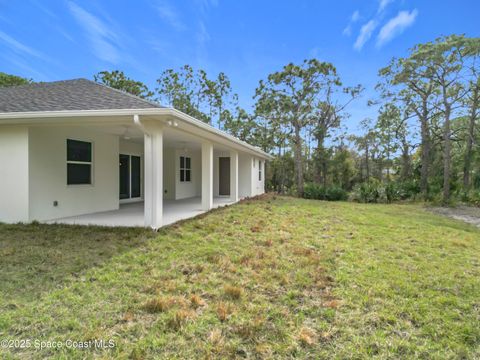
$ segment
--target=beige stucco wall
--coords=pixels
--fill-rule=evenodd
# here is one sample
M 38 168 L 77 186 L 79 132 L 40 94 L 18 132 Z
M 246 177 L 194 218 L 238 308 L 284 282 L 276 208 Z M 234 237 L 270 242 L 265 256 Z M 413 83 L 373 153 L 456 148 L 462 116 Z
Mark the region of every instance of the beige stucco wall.
M 119 209 L 119 140 L 118 136 L 101 133 L 92 129 L 73 127 L 52 127 L 31 127 L 29 133 L 29 220 L 49 220 L 57 218 L 110 210 Z M 66 140 L 71 139 L 92 142 L 93 172 L 91 185 L 67 185 Z M 54 201 L 58 201 L 58 206 L 54 206 Z
M 181 199 L 199 196 L 201 195 L 201 153 L 198 151 L 189 150 L 186 152 L 182 150 L 176 149 L 174 152 L 174 157 L 170 160 L 172 160 L 174 164 L 175 194 L 175 199 Z M 185 156 L 191 158 L 191 182 L 180 182 L 180 156 Z
M 163 165 L 163 173 L 164 199 L 174 200 L 176 195 L 175 188 L 175 161 L 174 163 L 175 150 L 171 148 L 164 148 Z

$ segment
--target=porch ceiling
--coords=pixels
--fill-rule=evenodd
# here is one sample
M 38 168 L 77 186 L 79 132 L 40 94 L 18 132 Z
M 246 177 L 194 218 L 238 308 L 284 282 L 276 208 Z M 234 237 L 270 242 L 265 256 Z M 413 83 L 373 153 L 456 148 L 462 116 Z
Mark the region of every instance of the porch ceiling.
M 181 130 L 174 127 L 166 126 L 164 129 L 164 134 L 163 139 L 164 143 L 164 147 L 181 149 L 185 148 L 195 150 L 200 150 L 201 146 L 202 138 Z M 121 139 L 138 143 L 144 143 L 144 134 L 138 127 L 132 124 L 116 124 L 114 125 L 96 125 L 95 128 L 100 132 L 119 136 Z M 215 149 L 224 151 L 228 150 L 228 147 L 220 144 L 214 144 Z M 92 129 L 91 124 L 87 128 Z

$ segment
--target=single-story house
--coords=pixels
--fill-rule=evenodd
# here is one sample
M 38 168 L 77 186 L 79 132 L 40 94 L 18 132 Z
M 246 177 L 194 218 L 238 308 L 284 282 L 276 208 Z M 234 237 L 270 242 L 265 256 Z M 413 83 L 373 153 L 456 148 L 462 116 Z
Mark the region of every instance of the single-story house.
M 0 88 L 0 222 L 29 222 L 33 221 L 120 226 L 144 226 L 157 228 L 181 219 L 190 217 L 218 206 L 236 202 L 242 198 L 258 195 L 264 193 L 265 162 L 272 157 L 260 149 L 181 112 L 85 79 L 77 79 Z

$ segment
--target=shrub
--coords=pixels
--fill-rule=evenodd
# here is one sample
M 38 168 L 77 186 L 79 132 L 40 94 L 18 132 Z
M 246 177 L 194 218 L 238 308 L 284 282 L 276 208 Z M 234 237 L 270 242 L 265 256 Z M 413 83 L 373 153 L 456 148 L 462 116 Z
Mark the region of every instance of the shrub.
M 411 199 L 415 199 L 418 194 L 420 194 L 420 186 L 418 181 L 414 180 L 409 180 L 411 181 L 406 181 L 398 183 L 397 183 L 399 194 L 399 199 L 402 200 Z
M 336 201 L 347 200 L 348 196 L 347 192 L 341 188 L 336 186 L 329 187 L 325 187 L 319 184 L 311 183 L 306 183 L 304 189 L 304 193 L 303 197 L 307 199 L 311 199 L 332 201 Z
M 386 191 L 384 185 L 377 180 L 373 179 L 366 182 L 359 184 L 355 185 L 350 195 L 350 200 L 365 203 L 371 203 L 386 202 L 387 200 Z
M 306 185 L 305 183 L 303 197 L 307 199 L 310 199 L 325 200 L 325 195 L 326 195 L 324 187 L 320 185 L 312 183 L 307 183 Z
M 330 187 L 326 189 L 326 200 L 331 201 L 343 201 L 348 199 L 348 193 L 343 189 L 339 187 Z
M 400 200 L 401 196 L 400 193 L 401 195 L 400 187 L 395 183 L 389 183 L 385 185 L 385 193 L 387 202 L 390 203 L 394 201 Z
M 368 181 L 355 186 L 350 194 L 349 200 L 365 203 L 382 203 L 386 202 L 388 203 L 401 200 L 414 199 L 421 192 L 417 181 L 398 182 L 392 182 L 384 184 L 374 178 Z
M 470 204 L 477 206 L 480 206 L 480 191 L 478 190 L 474 190 L 472 189 L 467 192 L 463 191 L 460 195 L 459 197 L 462 202 Z

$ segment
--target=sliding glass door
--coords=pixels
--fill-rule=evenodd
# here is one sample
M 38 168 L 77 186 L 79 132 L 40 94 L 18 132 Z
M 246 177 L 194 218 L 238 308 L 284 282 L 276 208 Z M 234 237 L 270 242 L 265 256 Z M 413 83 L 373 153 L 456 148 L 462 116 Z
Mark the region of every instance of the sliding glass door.
M 119 162 L 120 166 L 119 173 L 120 184 L 119 189 L 119 196 L 121 200 L 130 199 L 141 198 L 141 161 L 139 156 L 120 154 L 119 158 Z

